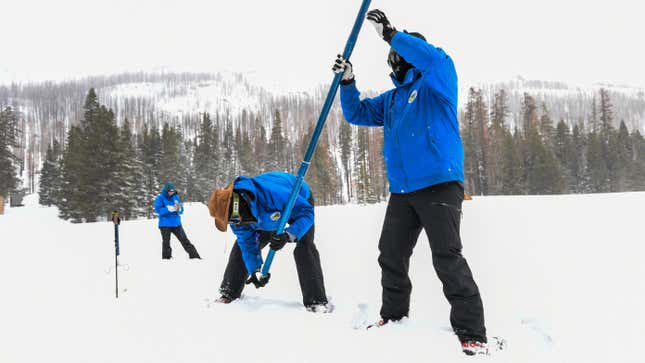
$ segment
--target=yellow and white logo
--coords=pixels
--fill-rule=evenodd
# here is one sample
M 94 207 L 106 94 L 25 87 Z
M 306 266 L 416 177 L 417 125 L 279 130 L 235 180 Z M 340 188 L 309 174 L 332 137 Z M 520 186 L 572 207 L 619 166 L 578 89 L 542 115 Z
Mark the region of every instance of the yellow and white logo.
M 413 102 L 416 99 L 417 95 L 417 90 L 414 90 L 410 95 L 408 101 L 409 104 Z
M 281 215 L 281 213 L 277 211 L 273 213 L 272 213 L 270 217 L 272 221 L 278 221 L 280 219 Z

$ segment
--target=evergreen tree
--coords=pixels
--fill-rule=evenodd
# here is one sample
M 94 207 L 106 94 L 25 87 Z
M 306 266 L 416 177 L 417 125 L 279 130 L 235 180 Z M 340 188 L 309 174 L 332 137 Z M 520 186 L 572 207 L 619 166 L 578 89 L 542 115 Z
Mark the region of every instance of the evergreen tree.
M 162 130 L 161 140 L 162 142 L 162 149 L 159 170 L 160 180 L 164 183 L 170 181 L 174 183 L 177 189 L 183 192 L 185 185 L 182 184 L 183 176 L 181 162 L 181 147 L 183 143 L 180 133 L 177 129 L 165 123 Z
M 577 160 L 574 161 L 576 151 L 573 147 L 573 140 L 569 128 L 563 120 L 560 120 L 556 127 L 555 136 L 553 142 L 554 154 L 559 163 L 562 167 L 563 175 L 566 181 L 565 187 L 565 191 L 574 190 L 576 183 L 575 176 L 573 175 L 574 171 L 574 164 Z
M 186 185 L 184 195 L 186 200 L 191 201 L 202 201 L 200 196 L 196 187 L 196 181 L 197 179 L 196 170 L 193 162 L 196 148 L 196 142 L 193 140 L 186 140 L 184 143 L 183 148 L 185 151 L 185 155 L 187 159 L 181 161 L 187 166 L 186 170 L 185 181 Z
M 14 190 L 18 185 L 19 181 L 17 171 L 20 161 L 15 153 L 18 147 L 18 117 L 10 106 L 0 112 L 0 198 L 6 198 L 10 191 Z
M 118 130 L 113 112 L 100 104 L 94 89 L 90 89 L 86 98 L 84 106 L 84 113 L 80 125 L 68 139 L 68 149 L 65 153 L 63 163 L 64 197 L 61 215 L 74 220 L 91 222 L 96 220 L 109 218 L 112 210 L 113 199 L 112 192 L 118 188 L 119 182 L 115 178 L 118 162 Z
M 489 145 L 488 128 L 488 114 L 487 107 L 483 98 L 482 90 L 476 92 L 475 101 L 475 120 L 477 137 L 476 135 L 476 153 L 477 165 L 476 170 L 480 195 L 486 195 L 489 193 L 488 186 L 489 185 L 488 178 L 489 172 L 488 163 L 489 159 L 488 152 Z
M 284 137 L 282 131 L 282 122 L 280 113 L 277 109 L 274 116 L 270 139 L 268 147 L 268 163 L 270 169 L 274 171 L 283 171 L 287 169 L 286 160 L 286 152 L 288 149 L 288 142 Z
M 537 127 L 538 117 L 537 112 L 537 108 L 535 99 L 527 93 L 524 93 L 524 95 L 521 106 L 522 119 L 522 123 L 524 135 L 527 140 L 531 129 Z
M 542 114 L 540 118 L 539 125 L 539 131 L 543 142 L 547 147 L 552 148 L 554 147 L 555 130 L 553 126 L 553 121 L 550 116 L 546 104 L 542 102 Z
M 197 201 L 206 202 L 211 192 L 216 185 L 217 165 L 215 157 L 215 147 L 214 143 L 218 139 L 214 136 L 215 131 L 209 115 L 210 114 L 204 113 L 197 137 L 197 142 L 193 159 L 195 179 L 195 192 Z
M 258 167 L 257 166 L 257 160 L 253 150 L 253 146 L 250 138 L 248 134 L 243 132 L 238 126 L 237 130 L 236 137 L 239 149 L 240 169 L 242 175 L 252 176 L 257 174 Z
M 320 140 L 313 155 L 306 179 L 313 193 L 317 205 L 328 205 L 333 203 L 336 192 L 336 185 L 334 176 L 338 175 L 329 150 L 328 132 L 324 129 L 320 136 Z M 302 139 L 300 154 L 304 155 L 314 130 L 313 125 Z
M 354 174 L 356 187 L 355 188 L 357 202 L 361 204 L 370 202 L 373 198 L 370 192 L 371 188 L 370 181 L 370 175 L 368 161 L 368 144 L 369 140 L 368 135 L 368 127 L 359 127 L 357 130 L 357 149 L 354 168 Z
M 188 191 L 193 189 L 192 182 L 192 172 L 193 168 L 191 164 L 192 158 L 191 150 L 189 146 L 185 141 L 181 128 L 175 127 L 178 144 L 178 154 L 179 156 L 177 168 L 178 173 L 177 180 L 177 184 L 181 189 L 182 194 L 181 197 L 184 202 L 194 201 Z
M 257 123 L 260 124 L 259 128 L 259 134 L 254 138 L 253 143 L 254 153 L 256 157 L 258 166 L 256 172 L 258 174 L 262 173 L 268 170 L 267 167 L 268 145 L 267 139 L 267 135 L 265 127 L 261 125 L 259 119 L 257 119 Z
M 144 166 L 137 152 L 135 140 L 132 131 L 132 126 L 128 119 L 126 118 L 119 132 L 118 149 L 118 166 L 113 178 L 118 182 L 115 187 L 111 192 L 112 203 L 114 209 L 119 211 L 122 219 L 134 219 L 145 215 L 147 201 L 145 197 L 145 187 Z
M 239 160 L 237 146 L 235 143 L 235 137 L 231 121 L 227 119 L 222 146 L 223 154 L 223 164 L 225 185 L 231 182 L 240 175 Z
M 610 182 L 609 173 L 603 153 L 603 144 L 599 134 L 592 132 L 588 134 L 587 148 L 585 178 L 588 180 L 588 188 L 586 188 L 585 192 L 592 192 L 596 193 L 607 192 L 610 190 Z
M 61 195 L 58 201 L 59 212 L 62 219 L 70 220 L 75 223 L 83 222 L 88 212 L 84 201 L 85 175 L 84 165 L 85 161 L 83 156 L 86 151 L 81 128 L 77 126 L 72 126 L 68 133 L 65 149 L 61 163 L 61 174 L 62 178 Z
M 373 194 L 373 199 L 369 203 L 375 203 L 387 198 L 389 190 L 389 186 L 387 178 L 387 173 L 385 163 L 382 153 L 384 145 L 384 139 L 383 130 L 380 128 L 369 128 L 368 132 L 369 138 L 369 159 L 372 192 Z
M 529 161 L 526 166 L 527 172 L 527 185 L 529 194 L 555 194 L 564 192 L 564 181 L 561 175 L 560 168 L 552 150 L 543 143 L 540 136 L 534 127 L 530 132 L 528 136 Z
M 585 176 L 585 159 L 586 141 L 581 127 L 577 124 L 573 127 L 572 138 L 572 150 L 568 158 L 569 162 L 569 171 L 571 179 L 570 183 L 570 191 L 574 193 L 584 193 L 588 188 L 589 183 Z
M 637 129 L 631 133 L 632 157 L 631 167 L 629 169 L 629 174 L 627 186 L 627 190 L 641 191 L 645 190 L 645 139 Z
M 602 88 L 600 90 L 600 120 L 599 118 L 601 129 L 606 132 L 612 127 L 613 119 L 613 106 L 610 99 L 609 93 L 606 89 Z
M 591 114 L 589 120 L 589 126 L 590 132 L 600 132 L 599 120 L 598 118 L 597 109 L 597 105 L 595 95 L 592 101 L 592 107 Z
M 352 201 L 352 177 L 351 173 L 352 169 L 351 165 L 352 143 L 352 128 L 350 124 L 346 121 L 342 120 L 340 123 L 339 142 L 340 151 L 340 155 L 343 172 L 345 179 L 344 183 L 346 187 L 347 201 Z
M 476 134 L 476 128 L 477 96 L 478 92 L 474 88 L 470 88 L 465 111 L 462 120 L 462 139 L 464 151 L 464 173 L 466 190 L 470 190 L 472 194 L 478 195 L 481 194 L 481 188 L 478 167 L 478 159 L 477 150 L 478 150 Z
M 631 139 L 624 121 L 621 121 L 618 132 L 614 136 L 612 139 L 610 153 L 613 155 L 612 159 L 616 162 L 613 168 L 614 174 L 614 191 L 619 192 L 625 191 L 627 188 L 629 170 L 631 166 L 633 158 L 633 149 L 631 145 Z
M 488 131 L 490 136 L 489 145 L 490 150 L 489 155 L 488 169 L 489 189 L 489 194 L 500 194 L 503 186 L 502 177 L 503 153 L 507 130 L 506 125 L 506 120 L 510 113 L 507 103 L 508 103 L 506 92 L 503 89 L 496 93 L 491 111 L 491 124 Z
M 509 131 L 504 131 L 504 140 L 502 150 L 501 177 L 501 193 L 505 195 L 518 195 L 525 194 L 522 185 L 522 161 L 517 143 L 513 136 Z M 516 129 L 516 134 L 519 133 Z
M 62 151 L 60 145 L 57 140 L 54 139 L 53 144 L 49 146 L 46 153 L 46 157 L 41 170 L 39 193 L 39 204 L 46 206 L 56 205 L 60 191 L 62 183 L 60 169 L 60 159 Z
M 564 190 L 565 184 L 561 174 L 560 166 L 555 156 L 552 148 L 550 144 L 552 139 L 552 123 L 545 108 L 542 122 L 538 122 L 535 99 L 525 92 L 522 107 L 522 117 L 524 128 L 523 162 L 524 168 L 524 178 L 526 182 L 527 192 L 530 194 L 549 194 L 560 193 Z M 541 135 L 540 129 L 549 137 Z
M 146 124 L 140 137 L 139 148 L 140 159 L 143 163 L 143 169 L 144 181 L 143 185 L 144 191 L 144 199 L 147 201 L 145 209 L 145 215 L 148 219 L 154 216 L 154 200 L 160 191 L 161 185 L 159 174 L 159 164 L 161 157 L 161 138 L 158 130 L 154 125 L 150 130 Z
M 607 191 L 613 192 L 618 191 L 618 174 L 620 174 L 617 156 L 615 152 L 617 148 L 616 143 L 616 134 L 613 125 L 613 107 L 608 93 L 605 89 L 601 89 L 600 92 L 599 118 L 600 122 L 600 131 L 598 135 L 601 146 L 602 154 L 607 171 Z

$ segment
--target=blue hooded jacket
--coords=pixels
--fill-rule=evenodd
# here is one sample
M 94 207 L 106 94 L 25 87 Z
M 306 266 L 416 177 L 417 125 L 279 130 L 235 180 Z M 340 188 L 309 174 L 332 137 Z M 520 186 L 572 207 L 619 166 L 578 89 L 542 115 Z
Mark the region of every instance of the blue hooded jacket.
M 391 40 L 391 47 L 413 66 L 407 73 L 403 82 L 399 82 L 391 75 L 395 88 L 376 97 L 360 100 L 356 82 L 341 86 L 340 100 L 344 116 L 352 124 L 364 126 L 382 126 L 384 131 L 384 144 L 383 151 L 391 193 L 407 193 L 445 182 L 454 181 L 463 182 L 463 148 L 459 130 L 457 115 L 458 89 L 457 77 L 453 61 L 441 48 L 437 48 L 423 40 L 402 32 L 397 32 Z
M 166 183 L 162 189 L 160 194 L 155 198 L 154 204 L 155 212 L 159 215 L 158 224 L 159 227 L 174 227 L 181 226 L 181 220 L 180 216 L 184 211 L 182 202 L 177 193 L 176 192 L 171 196 L 168 195 L 168 190 L 175 188 L 171 183 Z M 178 211 L 172 212 L 168 210 L 167 206 L 174 206 L 176 201 L 180 206 Z
M 290 174 L 282 172 L 268 172 L 251 178 L 242 176 L 235 179 L 233 190 L 244 190 L 253 194 L 252 200 L 247 195 L 242 194 L 249 205 L 254 216 L 257 220 L 256 224 L 240 226 L 230 225 L 237 238 L 237 242 L 241 250 L 244 263 L 249 273 L 253 272 L 260 268 L 263 262 L 260 251 L 257 231 L 277 231 L 280 216 L 288 201 L 292 189 L 295 183 L 296 177 Z M 289 218 L 289 225 L 285 230 L 300 239 L 307 233 L 314 223 L 314 207 L 309 201 L 312 195 L 309 187 L 304 181 Z

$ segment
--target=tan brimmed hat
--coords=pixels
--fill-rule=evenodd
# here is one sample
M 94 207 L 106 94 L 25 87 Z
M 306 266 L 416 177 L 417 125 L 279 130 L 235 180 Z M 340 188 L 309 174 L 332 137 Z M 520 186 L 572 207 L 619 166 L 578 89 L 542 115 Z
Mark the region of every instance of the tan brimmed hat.
M 226 232 L 227 230 L 229 218 L 229 207 L 233 191 L 233 183 L 230 183 L 226 188 L 213 191 L 208 201 L 208 207 L 210 215 L 214 218 L 216 227 L 219 231 Z

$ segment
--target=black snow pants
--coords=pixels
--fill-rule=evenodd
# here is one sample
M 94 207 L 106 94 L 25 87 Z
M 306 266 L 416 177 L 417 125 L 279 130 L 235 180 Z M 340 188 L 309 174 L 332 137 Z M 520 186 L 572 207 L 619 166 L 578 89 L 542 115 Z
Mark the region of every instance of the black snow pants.
M 170 245 L 170 241 L 171 233 L 175 235 L 182 245 L 184 249 L 188 254 L 191 259 L 197 258 L 201 258 L 197 251 L 195 247 L 189 240 L 184 231 L 182 225 L 175 227 L 159 227 L 162 237 L 162 259 L 170 259 L 172 256 L 172 250 Z
M 327 300 L 319 253 L 314 243 L 314 226 L 312 225 L 308 232 L 298 241 L 293 252 L 303 299 L 303 304 L 306 306 L 317 304 L 327 304 Z M 231 250 L 220 289 L 220 293 L 234 299 L 239 298 L 244 287 L 244 283 L 249 273 L 246 268 L 242 258 L 242 254 L 239 246 L 236 242 Z M 268 244 L 271 233 L 270 231 L 260 231 L 258 238 L 261 250 Z
M 410 258 L 421 230 L 424 229 L 429 239 L 434 268 L 443 285 L 444 294 L 451 306 L 450 321 L 454 331 L 461 341 L 470 340 L 486 341 L 483 307 L 479 291 L 466 260 L 461 254 L 462 246 L 459 233 L 461 213 L 464 191 L 463 186 L 457 182 L 449 182 L 436 185 L 407 194 L 392 194 L 389 200 L 379 243 L 379 262 L 382 272 L 382 299 L 381 318 L 395 320 L 408 316 L 412 286 L 408 273 Z

